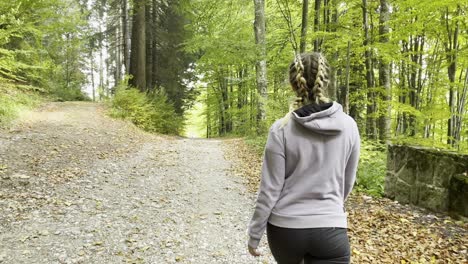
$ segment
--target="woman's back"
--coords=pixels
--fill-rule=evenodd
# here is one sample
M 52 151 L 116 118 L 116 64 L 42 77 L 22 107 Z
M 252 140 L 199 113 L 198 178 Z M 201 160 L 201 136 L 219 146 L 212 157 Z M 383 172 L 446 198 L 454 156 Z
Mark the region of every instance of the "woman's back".
M 359 135 L 355 121 L 343 112 L 340 103 L 330 103 L 319 106 L 305 106 L 291 114 L 291 119 L 285 125 L 283 120 L 279 120 L 271 127 L 270 136 L 274 140 L 270 140 L 266 147 L 266 152 L 271 151 L 280 155 L 284 155 L 285 162 L 284 169 L 284 183 L 278 199 L 271 212 L 269 222 L 278 226 L 292 226 L 299 228 L 334 226 L 346 227 L 346 217 L 343 207 L 344 200 L 351 190 L 355 175 L 355 170 L 357 163 L 357 153 L 352 151 L 359 150 Z M 282 166 L 276 163 L 269 166 Z

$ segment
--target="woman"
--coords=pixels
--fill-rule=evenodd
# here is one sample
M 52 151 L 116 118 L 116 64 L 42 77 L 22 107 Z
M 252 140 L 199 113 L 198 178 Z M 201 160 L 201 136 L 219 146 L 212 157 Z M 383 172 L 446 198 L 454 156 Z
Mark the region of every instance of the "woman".
M 315 52 L 299 55 L 290 66 L 290 84 L 297 95 L 300 107 L 282 119 L 275 122 L 270 129 L 265 149 L 262 171 L 262 178 L 255 211 L 249 226 L 249 252 L 255 256 L 261 255 L 256 250 L 266 228 L 269 246 L 276 261 L 280 264 L 319 263 L 350 263 L 350 249 L 347 234 L 347 217 L 344 207 L 344 203 L 354 184 L 359 157 L 360 141 L 358 129 L 354 120 L 343 112 L 341 105 L 326 98 L 324 93 L 329 82 L 329 67 L 323 55 Z

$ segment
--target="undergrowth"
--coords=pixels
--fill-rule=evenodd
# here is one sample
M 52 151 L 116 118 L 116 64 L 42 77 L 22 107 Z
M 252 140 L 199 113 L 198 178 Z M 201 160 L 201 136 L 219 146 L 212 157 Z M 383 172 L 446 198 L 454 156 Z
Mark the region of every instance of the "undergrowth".
M 355 186 L 356 190 L 360 191 L 372 196 L 379 197 L 383 196 L 384 188 L 384 183 L 386 171 L 386 149 L 385 145 L 373 142 L 363 140 L 361 143 L 361 150 L 360 159 Z M 259 155 L 263 155 L 264 147 L 266 142 L 267 136 L 257 136 L 247 137 L 245 140 L 248 145 Z
M 157 90 L 149 94 L 143 93 L 136 89 L 128 86 L 128 79 L 125 79 L 117 86 L 115 96 L 109 101 L 110 105 L 110 109 L 109 114 L 111 117 L 129 120 L 137 126 L 149 132 L 178 135 L 182 130 L 184 126 L 184 122 L 183 117 L 175 113 L 174 107 L 169 101 L 164 91 L 162 90 Z
M 41 92 L 37 88 L 29 86 L 17 85 L 6 82 L 2 82 L 0 79 L 0 127 L 7 127 L 17 117 L 21 111 L 33 108 L 37 106 L 44 100 Z

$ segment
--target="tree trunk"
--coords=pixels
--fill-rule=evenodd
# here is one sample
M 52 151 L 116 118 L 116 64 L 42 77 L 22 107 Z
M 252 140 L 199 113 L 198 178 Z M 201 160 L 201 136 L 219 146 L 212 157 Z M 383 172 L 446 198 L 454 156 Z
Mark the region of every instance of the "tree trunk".
M 104 73 L 103 71 L 104 67 L 103 62 L 104 64 L 103 57 L 103 48 L 104 50 L 103 41 L 103 34 L 102 29 L 99 35 L 99 78 L 99 100 L 100 100 L 104 99 L 102 98 L 104 94 Z
M 350 83 L 350 55 L 351 43 L 352 42 L 348 41 L 347 49 L 346 66 L 346 87 L 344 97 L 343 95 L 344 101 L 343 99 L 344 104 L 344 108 L 346 113 L 348 114 L 350 113 L 349 98 L 349 94 L 350 86 L 349 81 Z
M 146 85 L 148 89 L 148 90 L 152 90 L 154 88 L 152 84 L 153 82 L 152 77 L 153 77 L 152 73 L 153 57 L 153 30 L 154 26 L 152 23 L 153 19 L 152 15 L 152 5 L 147 5 L 145 9 L 146 31 L 146 44 L 145 42 L 146 50 L 146 67 L 145 65 L 146 73 Z
M 388 139 L 391 127 L 391 96 L 390 73 L 390 64 L 382 55 L 380 59 L 379 78 L 379 84 L 384 90 L 384 94 L 381 94 L 382 106 L 386 108 L 386 112 L 379 116 L 379 140 L 383 143 Z M 388 35 L 389 33 L 389 28 L 388 23 L 390 14 L 389 11 L 389 6 L 387 0 L 380 0 L 380 12 L 379 27 L 380 43 L 388 43 L 389 39 Z
M 314 33 L 316 33 L 319 31 L 320 27 L 320 12 L 321 0 L 315 0 L 315 5 L 314 12 L 315 10 L 314 21 Z M 314 43 L 314 50 L 315 52 L 319 52 L 321 49 L 321 43 L 320 38 L 316 37 L 315 36 Z
M 266 119 L 266 111 L 265 106 L 267 98 L 267 71 L 266 52 L 265 11 L 265 4 L 264 0 L 254 0 L 255 11 L 255 15 L 254 28 L 256 44 L 258 47 L 259 53 L 257 58 L 256 69 L 256 78 L 258 93 L 260 97 L 257 106 L 258 110 L 257 115 L 257 132 L 261 133 L 263 130 L 263 123 Z
M 129 72 L 133 77 L 130 82 L 134 87 L 136 87 L 142 91 L 146 91 L 146 56 L 145 15 L 145 0 L 134 0 L 134 9 L 132 31 L 131 47 L 130 62 L 130 68 Z
M 91 66 L 90 72 L 91 76 L 92 94 L 92 98 L 93 102 L 96 101 L 95 89 L 94 72 L 94 58 L 93 54 L 94 44 L 92 44 L 90 48 L 90 64 L 91 62 L 90 68 Z M 94 41 L 91 42 L 94 43 Z
M 367 0 L 362 0 L 363 17 L 364 39 L 363 45 L 367 48 L 365 48 L 365 65 L 366 71 L 367 93 L 366 130 L 367 137 L 370 139 L 376 139 L 376 131 L 375 116 L 374 118 L 375 112 L 374 101 L 375 101 L 373 89 L 374 87 L 373 73 L 372 62 L 372 56 L 371 51 L 368 47 L 370 42 L 369 31 L 368 15 L 367 8 Z
M 123 58 L 125 66 L 125 73 L 129 74 L 130 61 L 129 50 L 130 46 L 129 44 L 130 40 L 128 26 L 129 21 L 128 12 L 128 5 L 127 0 L 122 0 L 121 5 L 121 16 L 122 20 L 121 24 L 122 28 L 122 34 L 123 54 Z
M 300 53 L 304 53 L 306 49 L 306 39 L 307 35 L 308 19 L 308 11 L 309 1 L 307 0 L 303 0 L 302 15 L 301 33 L 300 46 Z
M 157 34 L 156 36 L 157 31 L 153 28 L 152 39 L 152 51 L 153 49 L 152 56 L 152 62 L 151 69 L 152 79 L 151 88 L 152 88 L 156 87 L 157 83 L 157 60 L 158 56 L 157 47 Z M 157 4 L 158 2 L 157 0 L 153 0 L 152 3 L 153 7 L 152 14 L 152 20 L 153 26 L 157 25 L 158 21 L 157 22 L 158 16 L 158 11 L 157 13 L 158 8 Z
M 455 132 L 458 128 L 456 126 L 456 99 L 455 101 L 456 94 L 455 87 L 455 83 L 457 68 L 458 49 L 459 47 L 458 42 L 459 28 L 459 24 L 458 19 L 455 23 L 455 29 L 452 31 L 449 24 L 450 16 L 448 6 L 445 15 L 445 20 L 447 32 L 448 40 L 445 45 L 446 47 L 446 57 L 449 64 L 448 68 L 449 88 L 449 101 L 450 117 L 448 121 L 447 138 L 447 143 L 454 147 L 458 145 L 458 139 Z M 460 8 L 458 5 L 458 16 L 460 13 Z

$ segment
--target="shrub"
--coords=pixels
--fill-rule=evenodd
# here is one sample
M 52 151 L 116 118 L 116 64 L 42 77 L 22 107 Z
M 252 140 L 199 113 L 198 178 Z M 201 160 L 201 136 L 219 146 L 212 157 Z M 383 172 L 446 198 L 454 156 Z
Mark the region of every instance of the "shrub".
M 42 98 L 37 89 L 33 89 L 28 86 L 23 86 L 14 84 L 0 79 L 0 127 L 4 127 L 9 125 L 18 115 L 21 110 L 31 108 L 37 106 L 41 102 Z
M 55 101 L 61 101 L 59 102 L 68 101 L 90 101 L 90 98 L 83 93 L 80 89 L 72 88 L 69 89 L 65 88 L 53 88 L 50 93 L 52 97 L 54 97 Z
M 15 103 L 6 96 L 2 95 L 0 95 L 0 126 L 3 126 L 7 124 L 16 117 L 17 112 L 16 105 Z
M 116 89 L 115 96 L 110 100 L 111 106 L 110 115 L 116 118 L 120 118 L 129 120 L 137 126 L 147 131 L 166 134 L 179 134 L 184 126 L 184 120 L 180 115 L 176 114 L 173 106 L 169 101 L 164 91 L 162 90 L 156 90 L 148 94 L 143 93 L 138 90 L 127 85 L 127 80 L 124 80 Z
M 384 183 L 386 172 L 386 149 L 385 145 L 375 142 L 367 141 L 363 140 L 361 143 L 361 151 L 358 171 L 357 176 L 356 185 L 357 189 L 365 192 L 373 196 L 382 197 L 384 190 Z

